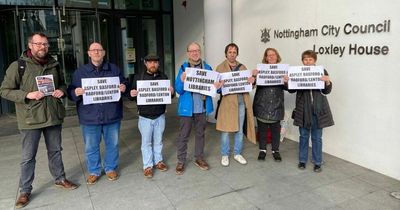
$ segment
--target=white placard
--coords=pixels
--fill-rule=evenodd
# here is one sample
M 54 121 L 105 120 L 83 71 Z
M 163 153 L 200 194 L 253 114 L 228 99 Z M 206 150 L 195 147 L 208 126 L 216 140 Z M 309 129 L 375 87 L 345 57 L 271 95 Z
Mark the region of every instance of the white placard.
M 283 85 L 284 83 L 283 79 L 284 77 L 287 73 L 289 65 L 287 64 L 257 64 L 258 75 L 257 76 L 256 85 L 263 86 L 279 85 Z
M 38 90 L 44 94 L 46 96 L 52 95 L 55 90 L 54 80 L 53 79 L 53 75 L 43 75 L 41 76 L 37 76 L 35 77 Z
M 324 89 L 325 87 L 325 82 L 321 80 L 321 78 L 324 74 L 324 70 L 323 66 L 290 66 L 288 72 L 289 80 L 288 85 L 288 89 Z
M 138 93 L 137 98 L 137 105 L 145 105 L 166 104 L 171 104 L 171 93 L 169 89 L 170 85 L 170 81 L 168 80 L 141 80 L 137 81 L 137 89 Z
M 217 72 L 203 69 L 191 68 L 185 68 L 186 76 L 184 84 L 184 90 L 187 91 L 194 92 L 214 97 L 216 96 L 216 89 L 214 85 L 214 83 L 218 81 L 219 73 Z
M 243 70 L 239 71 L 234 71 L 230 72 L 220 73 L 221 77 L 220 79 L 224 81 L 224 84 L 221 89 L 222 91 L 222 95 L 232 94 L 236 93 L 240 93 L 251 92 L 252 90 L 252 86 L 253 85 L 248 82 L 248 78 L 251 77 L 251 71 L 249 70 Z
M 100 78 L 86 78 L 82 79 L 82 87 L 85 91 L 83 95 L 83 103 L 84 105 L 91 104 L 104 103 L 118 101 L 120 100 L 121 94 L 119 88 L 120 82 L 119 77 L 104 77 Z

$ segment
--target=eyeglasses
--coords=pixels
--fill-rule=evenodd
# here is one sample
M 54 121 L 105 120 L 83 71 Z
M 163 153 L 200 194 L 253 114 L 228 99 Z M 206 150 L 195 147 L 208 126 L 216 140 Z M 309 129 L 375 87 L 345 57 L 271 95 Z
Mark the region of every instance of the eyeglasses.
M 92 49 L 87 51 L 99 53 L 104 51 L 104 49 Z
M 200 52 L 199 48 L 198 50 L 188 50 L 189 53 L 200 53 Z
M 49 43 L 35 42 L 31 42 L 31 44 L 33 44 L 37 46 L 38 47 L 42 46 L 46 48 L 48 48 L 50 46 Z

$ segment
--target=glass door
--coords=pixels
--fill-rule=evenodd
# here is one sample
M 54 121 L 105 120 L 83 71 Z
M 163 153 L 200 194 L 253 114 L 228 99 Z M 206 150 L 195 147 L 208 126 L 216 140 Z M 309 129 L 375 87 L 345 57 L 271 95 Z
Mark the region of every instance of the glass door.
M 120 18 L 120 24 L 121 50 L 121 54 L 120 58 L 119 63 L 122 64 L 121 69 L 123 69 L 124 75 L 129 78 L 130 82 L 132 81 L 134 74 L 138 74 L 145 70 L 143 62 L 143 58 L 148 54 L 156 54 L 160 56 L 161 60 L 161 68 L 163 65 L 163 55 L 159 52 L 162 52 L 162 47 L 161 36 L 157 28 L 157 19 L 152 16 L 130 16 L 126 17 Z M 139 42 L 137 40 L 143 40 Z

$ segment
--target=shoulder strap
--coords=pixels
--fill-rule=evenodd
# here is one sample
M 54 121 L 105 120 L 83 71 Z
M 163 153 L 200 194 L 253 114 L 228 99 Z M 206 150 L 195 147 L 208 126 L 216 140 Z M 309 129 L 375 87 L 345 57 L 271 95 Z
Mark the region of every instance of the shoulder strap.
M 18 69 L 19 79 L 19 83 L 18 85 L 19 87 L 22 81 L 22 78 L 25 72 L 26 65 L 26 61 L 20 58 L 18 60 Z
M 239 62 L 239 66 L 238 64 L 233 71 L 239 71 L 241 66 L 243 65 L 240 63 Z
M 190 63 L 187 62 L 187 63 L 185 62 L 181 65 L 182 72 L 185 72 L 185 69 L 186 67 L 190 67 Z M 185 66 L 187 66 L 185 67 Z

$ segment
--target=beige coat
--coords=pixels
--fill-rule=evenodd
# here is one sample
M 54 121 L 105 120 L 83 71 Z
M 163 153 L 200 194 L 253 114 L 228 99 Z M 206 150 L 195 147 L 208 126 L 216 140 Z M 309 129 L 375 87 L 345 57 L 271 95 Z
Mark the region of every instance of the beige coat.
M 222 97 L 222 100 L 219 109 L 217 119 L 216 129 L 220 131 L 227 132 L 235 132 L 239 131 L 239 127 L 238 105 L 238 98 L 236 94 L 230 94 Z M 255 144 L 256 142 L 255 126 L 253 112 L 252 104 L 249 93 L 244 93 L 243 96 L 245 104 L 246 109 L 247 131 L 246 135 L 248 140 Z M 216 71 L 220 73 L 229 72 L 231 71 L 227 60 L 226 60 L 216 67 Z M 242 64 L 239 70 L 246 70 L 247 68 Z M 239 63 L 237 61 L 237 66 Z

